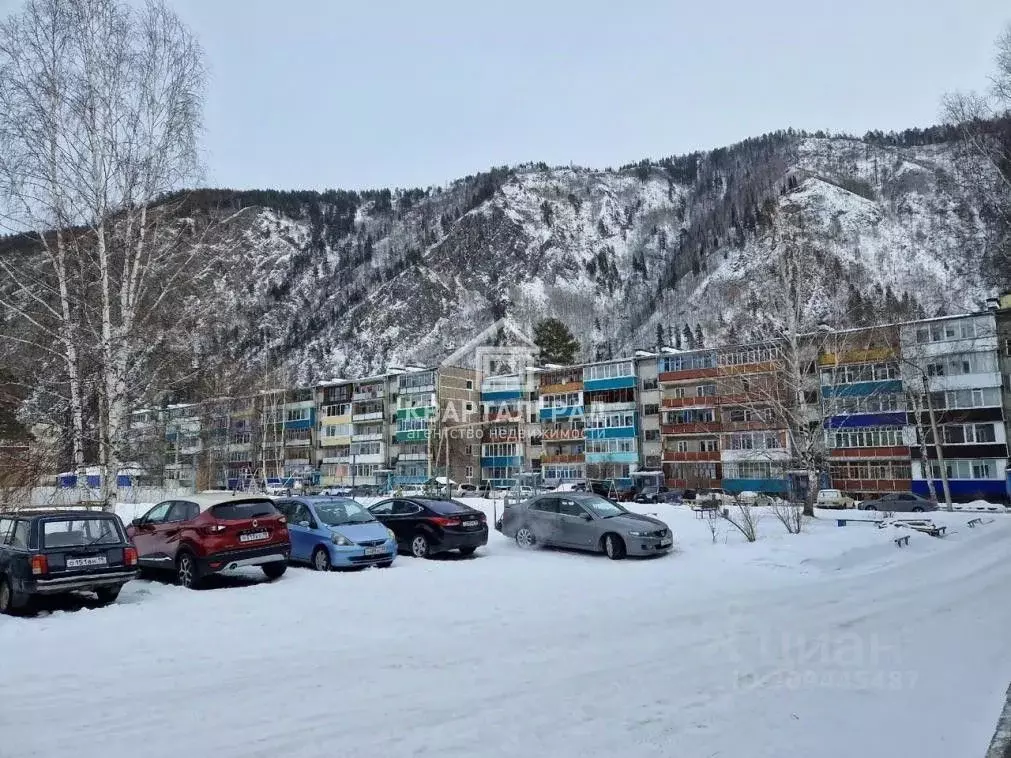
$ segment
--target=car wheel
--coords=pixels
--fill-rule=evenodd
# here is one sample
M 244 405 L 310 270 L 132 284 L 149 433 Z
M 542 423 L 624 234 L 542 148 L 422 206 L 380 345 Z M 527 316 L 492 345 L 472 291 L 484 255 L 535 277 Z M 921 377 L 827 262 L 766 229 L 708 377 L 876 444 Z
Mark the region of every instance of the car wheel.
M 622 539 L 618 536 L 614 534 L 608 534 L 604 536 L 603 543 L 604 551 L 608 558 L 612 560 L 618 560 L 623 559 L 626 555 L 626 548 Z
M 393 562 L 394 561 L 385 561 L 376 564 L 378 568 L 388 568 L 392 566 Z
M 459 549 L 459 554 L 462 556 L 470 556 L 474 554 L 477 548 L 472 546 L 473 547 L 464 547 Z
M 521 548 L 526 549 L 530 549 L 536 546 L 537 541 L 533 533 L 529 528 L 524 526 L 517 530 L 515 537 L 516 544 Z
M 115 602 L 120 594 L 122 587 L 120 584 L 120 586 L 110 587 L 104 587 L 96 589 L 95 593 L 98 601 L 101 605 L 108 605 Z
M 277 561 L 264 564 L 261 567 L 264 574 L 268 580 L 275 580 L 284 575 L 287 569 L 287 561 Z
M 862 507 L 862 509 L 866 511 L 875 511 L 878 509 L 873 505 L 867 505 Z
M 411 555 L 417 558 L 426 558 L 429 553 L 430 546 L 428 538 L 423 534 L 417 534 L 411 539 L 410 548 Z
M 193 556 L 187 552 L 183 552 L 178 556 L 176 564 L 176 575 L 178 583 L 182 586 L 189 589 L 195 589 L 199 584 L 200 579 L 196 562 Z
M 327 550 L 323 547 L 317 547 L 312 554 L 311 563 L 313 569 L 317 571 L 326 572 L 331 570 L 332 564 L 330 556 Z
M 924 508 L 920 506 L 917 506 L 912 508 L 913 513 L 914 512 L 923 512 Z
M 10 614 L 23 607 L 27 604 L 27 598 L 14 592 L 9 579 L 3 576 L 0 580 L 0 614 Z

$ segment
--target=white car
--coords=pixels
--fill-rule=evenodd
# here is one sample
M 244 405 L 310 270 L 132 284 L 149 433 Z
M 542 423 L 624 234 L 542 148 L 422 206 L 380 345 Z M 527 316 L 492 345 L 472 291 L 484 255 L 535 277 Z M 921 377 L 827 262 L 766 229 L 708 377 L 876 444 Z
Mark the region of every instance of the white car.
M 736 502 L 747 505 L 757 505 L 762 506 L 772 504 L 772 498 L 766 494 L 753 491 L 741 491 L 736 497 Z
M 816 507 L 830 509 L 843 509 L 854 508 L 857 502 L 852 498 L 846 495 L 840 489 L 821 489 L 818 493 L 815 503 Z

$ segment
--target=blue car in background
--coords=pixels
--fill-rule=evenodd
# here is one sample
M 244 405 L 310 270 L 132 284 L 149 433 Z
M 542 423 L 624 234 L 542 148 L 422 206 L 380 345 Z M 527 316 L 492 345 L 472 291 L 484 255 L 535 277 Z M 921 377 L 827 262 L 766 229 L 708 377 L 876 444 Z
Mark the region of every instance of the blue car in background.
M 382 524 L 361 504 L 350 498 L 319 496 L 282 498 L 275 501 L 275 506 L 286 516 L 291 546 L 290 561 L 306 563 L 316 570 L 327 571 L 333 568 L 363 568 L 368 566 L 391 567 L 397 553 L 397 543 L 394 533 Z

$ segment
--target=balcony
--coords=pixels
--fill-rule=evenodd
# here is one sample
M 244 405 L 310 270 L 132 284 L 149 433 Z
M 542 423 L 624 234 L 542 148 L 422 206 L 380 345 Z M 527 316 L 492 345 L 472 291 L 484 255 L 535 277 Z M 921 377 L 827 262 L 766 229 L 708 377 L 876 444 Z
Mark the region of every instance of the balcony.
M 663 450 L 663 461 L 668 462 L 718 462 L 722 459 L 720 451 L 685 451 Z
M 382 420 L 384 417 L 384 412 L 380 409 L 379 411 L 375 411 L 363 413 L 356 413 L 351 416 L 352 422 L 360 422 L 378 420 Z
M 667 408 L 702 407 L 713 407 L 717 404 L 718 400 L 717 396 L 713 395 L 699 396 L 692 395 L 683 397 L 666 397 L 662 398 L 662 407 Z
M 578 392 L 583 389 L 583 381 L 571 381 L 569 382 L 544 385 L 539 386 L 539 395 L 564 394 Z
M 880 347 L 870 349 L 847 351 L 839 354 L 833 353 L 825 353 L 818 358 L 818 365 L 823 366 L 828 366 L 853 363 L 865 363 L 886 361 L 894 358 L 897 354 L 897 347 Z
M 284 464 L 286 467 L 307 466 L 311 463 L 309 458 L 284 458 Z
M 305 438 L 289 438 L 285 439 L 285 445 L 290 446 L 301 446 L 310 445 L 312 442 L 311 438 L 307 437 Z
M 398 462 L 403 461 L 425 461 L 429 458 L 427 453 L 415 453 L 402 453 L 397 456 Z
M 586 404 L 590 410 L 586 411 L 586 415 L 634 411 L 638 408 L 635 401 L 615 402 L 598 402 L 588 398 Z
M 845 448 L 830 448 L 829 455 L 831 459 L 872 459 L 876 458 L 905 459 L 910 459 L 910 448 L 905 446 L 892 446 L 887 447 Z
M 685 369 L 681 370 L 661 372 L 658 377 L 659 381 L 663 383 L 678 381 L 685 381 L 694 379 L 715 378 L 718 374 L 718 369 L 714 366 L 712 367 Z
M 577 454 L 570 454 L 542 455 L 540 459 L 542 464 L 554 464 L 577 463 L 583 463 L 585 459 L 585 456 L 582 452 Z
M 353 434 L 351 437 L 352 440 L 357 442 L 372 441 L 383 441 L 384 435 L 379 432 L 368 432 L 370 433 Z
M 333 464 L 350 463 L 350 455 L 339 455 L 337 456 L 328 456 L 323 458 L 322 461 L 323 464 Z
M 678 424 L 661 424 L 661 433 L 664 435 L 670 435 L 674 436 L 679 435 L 707 434 L 723 432 L 723 424 L 714 421 L 712 422 L 698 422 Z
M 351 398 L 353 402 L 360 401 L 379 400 L 385 398 L 385 393 L 383 388 L 370 389 L 361 389 L 353 393 L 352 398 Z
M 542 431 L 542 439 L 547 442 L 556 441 L 574 441 L 584 439 L 584 430 L 581 428 L 563 428 L 559 429 L 546 429 Z
M 583 414 L 583 405 L 574 405 L 572 406 L 560 406 L 544 407 L 539 410 L 539 417 L 542 421 L 547 420 L 576 417 L 581 417 Z

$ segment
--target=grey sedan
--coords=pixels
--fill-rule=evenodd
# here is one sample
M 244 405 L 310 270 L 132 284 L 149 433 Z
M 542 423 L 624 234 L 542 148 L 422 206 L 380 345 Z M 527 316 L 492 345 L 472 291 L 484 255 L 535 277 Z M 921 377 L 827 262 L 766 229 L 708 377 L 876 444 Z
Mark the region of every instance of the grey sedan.
M 937 503 L 910 492 L 903 493 L 889 493 L 876 498 L 862 501 L 857 505 L 858 509 L 872 511 L 907 512 L 937 511 L 938 507 Z
M 613 502 L 592 493 L 571 492 L 560 495 L 551 494 L 539 496 L 505 509 L 502 518 L 496 526 L 505 535 L 513 538 L 520 547 L 529 549 L 539 545 L 546 545 L 602 552 L 614 560 L 629 556 L 651 556 L 665 554 L 673 548 L 672 530 L 663 522 L 651 517 L 631 512 Z

